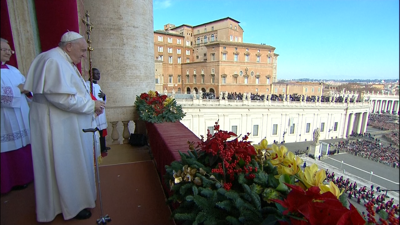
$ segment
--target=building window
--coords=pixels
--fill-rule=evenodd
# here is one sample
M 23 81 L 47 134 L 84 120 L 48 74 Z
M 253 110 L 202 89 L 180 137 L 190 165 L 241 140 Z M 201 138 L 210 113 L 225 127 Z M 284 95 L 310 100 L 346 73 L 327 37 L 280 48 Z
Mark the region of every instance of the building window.
M 173 83 L 173 75 L 169 75 L 169 80 L 168 81 L 170 84 Z
M 223 53 L 222 56 L 222 60 L 225 61 L 227 60 L 227 56 L 226 58 L 227 54 L 225 53 Z
M 181 54 L 181 49 L 177 49 L 177 54 Z
M 207 36 L 204 36 L 204 43 L 205 43 L 209 42 L 207 40 Z
M 233 41 L 233 37 L 234 36 L 230 35 L 230 41 Z
M 222 84 L 226 84 L 226 77 L 222 77 Z
M 200 44 L 200 38 L 198 37 L 196 41 L 196 44 Z
M 248 77 L 245 77 L 244 79 L 244 83 L 247 84 L 248 84 Z
M 253 125 L 253 136 L 258 136 L 258 133 L 259 125 Z
M 310 123 L 307 123 L 306 126 L 306 133 L 310 133 Z
M 201 76 L 201 83 L 204 84 L 204 76 Z
M 260 61 L 260 56 L 257 56 L 257 63 L 261 62 Z
M 278 124 L 273 124 L 273 128 L 272 135 L 277 135 L 278 131 Z
M 294 134 L 295 130 L 295 124 L 293 123 L 290 127 L 290 134 Z
M 274 91 L 275 91 L 275 95 L 276 94 L 278 90 L 277 89 L 276 87 Z
M 245 62 L 249 62 L 249 55 L 245 55 Z
M 168 43 L 172 43 L 173 39 L 172 41 L 172 38 L 168 37 Z
M 214 83 L 215 81 L 215 76 L 211 76 L 211 83 Z
M 237 77 L 234 77 L 234 83 L 237 84 L 238 83 L 237 80 L 238 80 Z
M 334 131 L 337 131 L 338 127 L 338 122 L 335 122 L 334 125 Z
M 172 48 L 168 48 L 168 53 L 172 53 L 173 49 Z
M 309 91 L 307 90 L 309 89 L 305 88 L 305 92 Z
M 158 47 L 158 52 L 163 52 L 163 47 L 159 46 Z
M 271 57 L 268 57 L 268 63 L 271 63 Z
M 211 37 L 211 42 L 214 41 L 214 34 L 212 34 Z
M 270 78 L 267 78 L 267 84 L 270 84 Z
M 159 78 L 155 78 L 155 83 L 158 84 L 159 84 Z
M 213 126 L 209 126 L 208 128 L 207 126 L 207 129 L 210 134 L 214 134 L 214 127 Z
M 215 61 L 215 53 L 211 53 L 211 60 L 214 61 Z
M 177 79 L 177 83 L 181 83 L 181 75 L 178 75 Z
M 234 61 L 237 62 L 238 60 L 238 55 L 235 54 L 234 57 Z
M 172 64 L 173 62 L 173 57 L 171 56 L 169 56 L 169 64 Z
M 186 46 L 190 46 L 190 41 L 186 41 Z
M 324 122 L 322 123 L 321 124 L 321 132 L 324 132 L 324 128 L 325 124 Z
M 256 84 L 259 84 L 259 78 L 257 76 L 256 80 Z
M 226 46 L 223 46 L 223 49 L 226 50 Z
M 285 88 L 282 88 L 282 91 L 285 95 Z
M 182 40 L 181 39 L 177 39 L 177 44 L 181 44 L 182 42 Z
M 235 36 L 235 42 L 239 41 L 238 40 L 238 37 Z
M 186 50 L 186 55 L 190 55 L 190 50 Z
M 213 25 L 211 28 L 212 32 L 214 29 Z
M 237 134 L 237 125 L 233 125 L 231 130 L 232 130 L 233 133 Z
M 157 60 L 162 61 L 163 61 L 163 55 L 159 55 L 161 56 L 158 56 Z
M 314 88 L 312 88 L 311 90 L 312 94 L 314 92 Z
M 186 75 L 186 83 L 189 83 L 190 81 L 189 75 Z
M 162 41 L 161 42 L 163 41 L 163 37 L 162 36 L 158 36 L 158 41 Z
M 178 64 L 181 64 L 181 57 L 179 57 L 177 58 Z
M 186 63 L 189 63 L 190 62 L 190 58 L 186 58 Z
M 196 80 L 197 76 L 195 75 L 193 75 L 193 83 L 196 84 Z

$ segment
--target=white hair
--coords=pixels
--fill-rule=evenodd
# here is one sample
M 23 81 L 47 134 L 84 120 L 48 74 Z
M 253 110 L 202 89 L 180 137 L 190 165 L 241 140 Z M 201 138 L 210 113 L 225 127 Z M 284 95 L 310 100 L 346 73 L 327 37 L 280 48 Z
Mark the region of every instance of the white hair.
M 1 42 L 9 43 L 7 42 L 9 41 L 3 38 L 0 38 L 1 40 Z
M 58 45 L 60 48 L 64 48 L 68 43 L 73 43 L 78 42 L 80 39 L 85 38 L 83 37 L 81 38 L 80 38 L 74 40 L 65 42 L 61 41 L 60 41 Z

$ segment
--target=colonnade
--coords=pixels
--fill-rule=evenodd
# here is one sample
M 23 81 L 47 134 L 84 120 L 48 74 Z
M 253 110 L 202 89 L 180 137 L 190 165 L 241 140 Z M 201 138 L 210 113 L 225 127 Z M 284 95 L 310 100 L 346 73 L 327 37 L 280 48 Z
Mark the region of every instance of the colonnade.
M 399 112 L 399 100 L 380 99 L 375 99 L 371 100 L 371 113 L 375 113 L 382 114 L 380 113 L 398 114 Z
M 367 128 L 367 127 L 369 112 L 352 112 L 347 114 L 348 120 L 346 125 L 345 123 L 346 136 L 348 137 L 352 134 L 362 134 L 366 132 Z

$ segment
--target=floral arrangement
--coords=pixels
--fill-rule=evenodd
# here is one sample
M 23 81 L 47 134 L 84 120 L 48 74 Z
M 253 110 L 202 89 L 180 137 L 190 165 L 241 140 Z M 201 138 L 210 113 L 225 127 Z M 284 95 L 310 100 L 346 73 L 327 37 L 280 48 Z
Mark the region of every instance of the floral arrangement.
M 139 96 L 136 96 L 135 106 L 141 120 L 152 123 L 173 122 L 180 121 L 185 115 L 180 105 L 177 105 L 176 100 L 165 95 L 161 95 L 156 91 L 150 91 L 147 93 L 143 93 Z
M 248 140 L 249 133 L 240 139 L 235 133 L 219 130 L 218 121 L 214 127 L 214 135 L 208 132 L 206 141 L 203 136 L 199 144 L 190 143 L 188 153 L 180 152 L 181 160 L 172 162 L 166 169 L 165 180 L 171 188 L 171 194 L 167 202 L 176 205 L 172 215 L 174 219 L 185 224 L 316 224 L 320 225 L 345 224 L 366 224 L 366 222 L 354 206 L 349 203 L 346 196 L 333 182 L 325 185 L 326 171 L 318 169 L 316 163 L 301 170 L 302 160 L 291 152 L 284 146 L 273 145 L 269 149 L 267 140 L 263 139 L 260 143 L 252 145 Z

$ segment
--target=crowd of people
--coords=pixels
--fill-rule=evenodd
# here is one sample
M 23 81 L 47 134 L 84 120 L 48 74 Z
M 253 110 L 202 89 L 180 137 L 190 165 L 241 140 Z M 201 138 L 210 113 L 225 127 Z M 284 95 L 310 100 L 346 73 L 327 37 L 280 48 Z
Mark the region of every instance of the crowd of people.
M 351 154 L 372 160 L 378 162 L 382 163 L 395 168 L 399 168 L 399 152 L 398 147 L 393 145 L 383 146 L 377 139 L 371 140 L 362 139 L 351 142 L 348 141 L 336 143 L 335 148 L 339 151 L 345 151 Z
M 348 199 L 353 199 L 351 198 L 357 199 L 357 204 L 364 204 L 369 202 L 373 204 L 376 208 L 377 214 L 380 210 L 384 210 L 387 212 L 393 210 L 395 214 L 399 214 L 399 204 L 394 204 L 394 198 L 388 199 L 389 198 L 386 194 L 386 191 L 381 189 L 379 186 L 375 188 L 373 184 L 370 187 L 363 186 L 359 188 L 357 182 L 350 182 L 349 177 L 345 180 L 342 176 L 336 177 L 334 172 L 330 173 L 327 169 L 326 171 L 326 182 L 332 181 L 340 189 L 344 189 L 344 193 L 347 194 Z
M 379 114 L 369 114 L 368 122 L 368 126 L 370 126 L 374 127 L 378 129 L 385 130 L 399 131 L 399 124 L 394 121 L 395 120 L 393 115 Z

